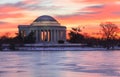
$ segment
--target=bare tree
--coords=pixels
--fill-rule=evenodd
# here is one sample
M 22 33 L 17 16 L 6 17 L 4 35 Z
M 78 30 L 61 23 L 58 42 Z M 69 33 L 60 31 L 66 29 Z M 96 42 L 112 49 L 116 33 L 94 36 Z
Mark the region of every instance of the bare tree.
M 102 28 L 103 38 L 104 40 L 105 38 L 107 50 L 108 49 L 111 47 L 114 47 L 115 43 L 115 39 L 117 38 L 118 30 L 119 30 L 118 26 L 110 22 L 105 22 L 107 23 L 101 23 L 100 26 Z
M 117 37 L 117 33 L 119 29 L 118 26 L 112 23 L 108 22 L 104 23 L 100 24 L 100 25 L 102 29 L 103 35 L 104 38 L 109 39 L 113 39 Z

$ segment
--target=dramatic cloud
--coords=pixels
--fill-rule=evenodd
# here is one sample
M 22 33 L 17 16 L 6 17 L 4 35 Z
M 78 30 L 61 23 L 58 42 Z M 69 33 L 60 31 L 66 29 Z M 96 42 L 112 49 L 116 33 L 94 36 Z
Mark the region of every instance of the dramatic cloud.
M 120 4 L 120 0 L 1 0 L 0 3 L 0 21 L 0 25 L 5 28 L 5 27 L 8 28 L 8 25 L 11 30 L 13 30 L 10 28 L 14 28 L 14 32 L 16 30 L 17 32 L 17 25 L 20 24 L 29 24 L 37 17 L 43 15 L 50 15 L 56 18 L 62 24 L 70 28 L 75 26 L 82 25 L 88 25 L 89 29 L 87 31 L 90 29 L 95 29 L 99 27 L 95 25 L 97 25 L 102 22 L 106 21 L 110 21 L 116 24 L 120 24 Z M 5 23 L 8 22 L 10 23 Z M 13 24 L 10 24 L 11 23 Z
M 13 18 L 17 18 L 24 17 L 24 15 L 20 13 L 13 14 L 9 14 L 5 13 L 6 14 L 0 14 L 0 19 Z
M 0 21 L 0 25 L 3 24 L 7 24 L 9 22 L 6 22 Z
M 113 14 L 120 15 L 120 11 L 116 12 L 113 12 Z
M 118 2 L 120 0 L 71 0 L 74 2 L 79 3 L 83 2 L 90 3 L 109 3 Z
M 88 8 L 99 8 L 97 9 L 101 8 L 104 8 L 105 5 L 101 4 L 100 5 L 96 5 L 87 7 Z

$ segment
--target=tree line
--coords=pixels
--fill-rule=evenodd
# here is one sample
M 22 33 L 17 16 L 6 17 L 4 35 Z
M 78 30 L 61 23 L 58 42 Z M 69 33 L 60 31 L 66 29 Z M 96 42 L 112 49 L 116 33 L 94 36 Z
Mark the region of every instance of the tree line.
M 87 46 L 94 47 L 103 47 L 107 49 L 114 49 L 115 46 L 120 46 L 120 39 L 118 35 L 119 33 L 119 27 L 116 25 L 110 22 L 105 22 L 107 23 L 102 23 L 100 24 L 101 30 L 102 34 L 101 32 L 102 38 L 88 37 L 84 37 L 86 36 L 82 34 L 80 28 L 79 27 L 77 28 L 72 28 L 72 29 L 69 34 L 70 39 L 68 39 L 68 42 L 73 43 L 77 43 L 86 44 Z
M 102 34 L 102 38 L 89 37 L 85 37 L 84 33 L 83 35 L 82 32 L 82 31 L 79 27 L 75 28 L 73 27 L 68 34 L 69 38 L 67 41 L 70 43 L 74 43 L 83 44 L 90 47 L 103 47 L 109 49 L 114 49 L 115 46 L 120 46 L 120 39 L 118 35 L 119 31 L 119 30 L 118 26 L 112 23 L 108 22 L 104 23 L 101 23 L 100 25 Z M 15 45 L 13 44 L 22 44 L 20 45 L 27 43 L 35 43 L 35 39 L 36 39 L 34 35 L 35 35 L 32 31 L 28 36 L 22 37 L 21 34 L 16 34 L 16 37 L 9 37 L 5 35 L 1 37 L 0 38 L 0 48 L 2 44 L 10 44 L 11 46 L 11 47 Z M 58 42 L 59 44 L 59 41 Z

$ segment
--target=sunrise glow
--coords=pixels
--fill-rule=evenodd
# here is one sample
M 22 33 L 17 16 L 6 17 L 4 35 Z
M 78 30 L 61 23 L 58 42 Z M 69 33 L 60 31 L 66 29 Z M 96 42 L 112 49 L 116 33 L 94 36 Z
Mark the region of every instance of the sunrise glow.
M 83 33 L 87 33 L 90 35 L 96 35 L 96 33 L 100 31 L 100 29 L 99 24 L 103 22 L 109 21 L 119 26 L 120 24 L 120 1 L 118 0 L 16 0 L 11 0 L 5 1 L 7 0 L 1 0 L 0 3 L 0 34 L 2 35 L 8 32 L 12 34 L 12 36 L 19 31 L 18 30 L 17 28 L 19 24 L 31 24 L 32 21 L 38 17 L 42 15 L 49 15 L 57 19 L 62 25 L 66 26 L 69 31 L 71 27 L 81 26 Z

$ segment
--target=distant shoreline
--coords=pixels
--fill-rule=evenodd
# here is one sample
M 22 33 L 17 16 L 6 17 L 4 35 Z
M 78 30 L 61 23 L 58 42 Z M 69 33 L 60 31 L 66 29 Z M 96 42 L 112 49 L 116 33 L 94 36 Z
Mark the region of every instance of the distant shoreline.
M 81 44 L 25 44 L 21 45 L 15 45 L 14 50 L 9 49 L 7 44 L 5 48 L 4 46 L 4 49 L 1 51 L 107 51 L 116 50 L 120 50 L 120 47 L 116 47 L 113 49 L 111 49 L 107 50 L 106 48 L 98 47 L 89 47 L 85 45 Z

